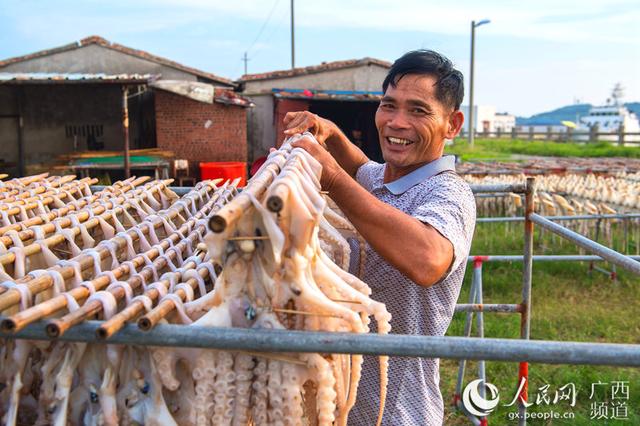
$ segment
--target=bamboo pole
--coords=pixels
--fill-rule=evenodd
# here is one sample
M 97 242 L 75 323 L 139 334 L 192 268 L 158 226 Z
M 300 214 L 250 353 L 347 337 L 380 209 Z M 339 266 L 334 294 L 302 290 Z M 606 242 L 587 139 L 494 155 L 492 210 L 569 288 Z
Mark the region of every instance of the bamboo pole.
M 52 337 L 58 337 L 71 327 L 80 323 L 94 315 L 96 315 L 102 311 L 103 307 L 102 303 L 98 301 L 94 301 L 89 303 L 85 303 L 81 308 L 58 319 L 54 319 L 48 322 L 47 327 L 47 333 Z M 205 212 L 210 209 L 219 198 L 221 191 L 217 192 L 218 197 L 210 199 L 189 221 L 196 221 L 206 214 Z M 125 297 L 125 290 L 121 287 L 116 287 L 110 291 L 117 301 Z M 159 270 L 167 266 L 167 260 L 163 257 L 158 259 L 156 254 L 154 257 L 154 267 Z M 191 247 L 202 230 L 198 229 L 195 229 L 186 237 L 190 242 Z M 132 277 L 127 282 L 134 290 L 140 287 L 142 283 L 138 277 Z M 152 272 L 147 268 L 140 273 L 145 273 L 145 283 L 152 277 Z M 183 224 L 179 230 L 172 234 L 182 234 L 188 229 L 188 225 Z M 112 328 L 110 334 L 104 333 L 110 335 L 117 331 L 113 323 L 107 326 Z M 182 250 L 186 249 L 185 244 L 182 240 L 180 243 L 176 244 Z M 172 250 L 168 255 L 172 260 L 178 255 Z M 155 294 L 153 298 L 158 296 L 157 290 L 151 289 Z M 169 284 L 166 280 L 162 284 Z M 194 268 L 191 265 L 188 269 Z M 159 264 L 155 264 L 159 260 Z
M 280 212 L 284 207 L 284 201 L 289 197 L 289 186 L 283 183 L 276 183 L 270 189 L 270 195 L 267 200 L 266 205 L 269 210 L 275 213 Z M 286 162 L 282 169 L 289 167 L 296 167 L 301 166 L 299 155 L 293 154 L 287 158 Z
M 209 224 L 210 229 L 214 232 L 219 233 L 223 232 L 226 228 L 233 225 L 251 205 L 250 194 L 259 199 L 273 181 L 275 176 L 279 173 L 286 160 L 285 156 L 281 154 L 269 158 L 263 167 L 261 172 L 255 175 L 248 183 L 241 193 L 237 196 L 210 219 Z M 286 148 L 282 152 L 286 152 Z
M 68 212 L 76 209 L 75 205 L 64 206 L 50 211 L 44 215 L 35 216 L 27 220 L 6 226 L 0 227 L 0 236 L 10 230 L 17 230 L 24 229 L 25 227 L 41 225 L 55 219 L 55 218 L 66 215 Z M 80 208 L 81 208 L 94 202 L 100 199 L 101 195 L 108 193 L 103 191 L 79 200 Z M 126 184 L 128 186 L 134 185 L 128 190 L 124 193 L 130 193 L 132 189 L 146 181 L 149 177 L 145 176 L 138 179 L 135 182 Z M 20 213 L 20 209 L 16 207 L 7 211 L 7 215 L 14 215 Z M 38 207 L 38 203 L 34 203 L 25 205 L 25 209 L 28 210 Z M 50 204 L 45 202 L 43 199 L 43 205 Z M 116 182 L 116 184 L 123 184 L 120 182 Z M 115 189 L 119 190 L 119 186 Z M 52 197 L 49 201 L 53 201 Z M 110 188 L 105 188 L 106 190 Z
M 141 330 L 148 331 L 152 329 L 157 323 L 173 311 L 176 307 L 175 303 L 169 299 L 165 299 L 153 309 L 138 320 L 138 326 Z M 197 270 L 199 276 L 206 280 L 210 272 L 206 268 L 201 268 Z M 172 293 L 176 294 L 183 302 L 186 298 L 186 293 L 181 287 Z M 191 278 L 184 282 L 189 285 L 193 289 L 197 288 L 198 284 L 198 280 L 194 278 Z
M 60 217 L 59 223 L 62 228 L 73 229 L 76 234 L 80 231 L 77 227 L 71 227 L 71 220 L 63 216 L 72 211 L 76 211 L 74 205 L 69 205 L 46 214 L 32 218 L 28 221 L 18 223 L 0 228 L 0 236 L 11 230 L 22 229 L 29 226 L 36 226 L 40 225 L 46 234 L 52 233 L 56 230 L 56 226 L 50 222 L 53 218 Z M 113 210 L 117 214 L 121 213 L 124 209 L 128 209 L 133 206 L 126 201 L 147 191 L 152 194 L 162 189 L 167 181 L 171 183 L 172 179 L 159 182 L 153 182 L 143 188 L 129 192 L 123 193 L 123 195 L 116 197 L 115 203 L 108 201 L 97 202 L 95 206 L 90 208 L 94 215 L 99 215 L 105 220 L 110 218 Z M 78 211 L 77 218 L 80 223 L 86 223 L 85 226 L 89 229 L 98 225 L 98 219 L 89 220 L 92 218 L 86 206 L 83 209 Z M 26 229 L 18 233 L 20 240 L 25 241 L 35 238 L 35 231 Z M 7 248 L 13 244 L 13 240 L 7 236 L 1 236 L 0 240 Z M 0 255 L 0 263 L 5 264 L 1 257 Z M 93 195 L 97 200 L 99 195 Z
M 50 190 L 53 190 L 71 182 L 75 181 L 76 175 L 64 175 L 66 176 L 58 177 L 56 176 L 44 179 L 38 183 L 40 184 L 34 188 L 29 187 L 33 184 L 37 182 L 37 181 L 30 182 L 28 185 L 17 185 L 12 187 L 21 192 L 27 191 L 33 189 L 36 194 Z M 16 196 L 18 198 L 22 198 L 30 196 L 29 194 Z M 79 181 L 88 179 L 84 178 Z
M 14 215 L 20 213 L 22 209 L 20 207 L 26 210 L 31 210 L 39 206 L 38 201 L 40 201 L 44 207 L 55 201 L 53 197 L 57 197 L 60 199 L 67 197 L 66 191 L 62 193 L 56 193 L 47 195 L 43 194 L 25 199 L 3 203 L 0 199 L 0 210 L 6 210 L 7 214 Z M 82 187 L 78 186 L 73 186 L 67 191 L 72 194 L 81 193 Z M 91 184 L 97 182 L 97 178 L 88 182 L 86 184 Z
M 30 310 L 23 311 L 3 321 L 0 326 L 3 331 L 17 331 L 30 323 L 50 315 L 67 306 L 67 298 L 62 295 L 39 304 Z M 65 333 L 68 329 L 101 312 L 104 305 L 98 301 L 94 301 L 85 304 L 79 309 L 66 315 L 62 318 L 50 320 L 46 325 L 47 334 L 52 337 L 58 337 Z M 184 250 L 183 242 L 176 243 L 193 223 L 209 212 L 208 211 L 218 199 L 212 197 L 201 209 L 177 230 L 160 243 L 164 251 L 170 247 L 169 240 L 175 245 Z M 164 268 L 167 264 L 164 258 L 158 258 L 160 253 L 155 247 L 145 253 L 158 269 Z M 86 299 L 91 293 L 84 287 L 79 287 L 67 292 L 78 301 Z M 111 271 L 117 279 L 130 272 L 128 266 L 123 265 Z M 102 276 L 91 281 L 97 290 L 102 289 L 110 283 L 107 279 L 106 285 Z M 137 275 L 126 281 L 133 289 L 138 289 L 143 283 Z M 125 297 L 125 292 L 120 286 L 110 291 L 117 301 Z M 131 260 L 138 270 L 140 266 L 145 265 L 145 258 L 140 255 Z M 145 268 L 140 272 L 146 283 L 152 278 L 153 274 L 149 268 Z M 200 230 L 194 229 L 187 237 L 192 245 Z M 176 255 L 175 251 L 170 251 L 169 256 L 172 260 Z M 159 259 L 159 265 L 155 264 Z
M 144 311 L 145 307 L 144 302 L 137 300 L 131 303 L 124 309 L 102 324 L 96 331 L 98 338 L 103 339 L 107 339 L 118 331 L 128 322 Z M 154 287 L 142 293 L 153 302 L 161 295 Z M 197 266 L 194 261 L 190 261 L 180 267 L 186 270 L 192 269 Z M 158 281 L 167 288 L 170 284 L 168 280 Z M 199 256 L 201 260 L 204 256 L 203 252 Z
M 101 312 L 103 307 L 102 303 L 98 299 L 85 303 L 78 309 L 65 315 L 61 318 L 53 319 L 48 321 L 46 327 L 47 334 L 51 337 L 58 337 L 64 334 L 69 328 L 82 322 Z M 153 255 L 153 267 L 159 270 L 167 266 L 167 262 L 163 257 L 159 257 L 160 252 L 156 249 L 151 249 L 147 254 L 151 260 Z M 137 275 L 128 279 L 127 282 L 131 287 L 134 290 L 142 286 L 142 279 Z M 125 290 L 121 287 L 117 287 L 108 291 L 118 300 L 125 297 Z M 144 268 L 140 273 L 144 278 L 145 282 L 153 277 L 153 272 L 148 268 Z M 115 277 L 119 279 L 122 276 L 129 273 L 128 266 L 122 269 L 128 269 L 119 276 Z M 81 298 L 84 299 L 90 295 L 87 289 Z M 168 256 L 172 258 L 176 256 L 175 251 L 171 251 Z
M 90 185 L 98 182 L 98 180 L 94 178 L 83 178 L 83 179 L 64 185 L 59 188 L 51 189 L 47 190 L 47 188 L 43 186 L 38 187 L 32 190 L 38 196 L 32 196 L 27 192 L 22 193 L 28 198 L 22 198 L 12 197 L 8 200 L 1 200 L 0 209 L 5 210 L 16 206 L 17 205 L 24 205 L 38 200 L 41 198 L 54 196 L 59 196 L 58 198 L 63 199 L 67 197 L 66 191 L 72 194 L 74 193 L 81 192 L 82 188 L 81 184 L 86 184 Z
M 18 280 L 15 282 L 22 283 L 27 283 L 30 292 L 34 295 L 50 288 L 53 284 L 52 278 L 46 275 L 34 279 L 28 276 Z M 0 294 L 0 313 L 10 307 L 20 303 L 21 295 L 19 291 L 15 289 L 9 289 Z M 79 255 L 76 260 L 80 263 L 81 270 L 92 268 L 94 264 L 94 259 L 88 255 Z M 66 267 L 56 268 L 61 274 L 65 280 L 73 277 L 75 273 L 73 267 L 65 266 Z M 165 217 L 171 220 L 179 214 L 179 210 L 185 208 L 181 205 L 179 209 L 170 209 L 167 213 Z M 115 237 L 112 239 L 118 246 L 119 251 L 126 245 L 126 240 L 120 237 Z M 99 246 L 97 249 L 101 259 L 107 258 L 110 254 L 108 250 Z M 208 192 L 216 187 L 211 185 L 206 185 L 197 193 Z M 140 230 L 149 232 L 147 228 L 149 224 L 145 222 Z M 139 236 L 134 232 L 131 236 L 135 242 Z M 156 223 L 153 227 L 161 227 L 162 223 Z M 66 299 L 64 303 L 62 307 L 66 306 Z
M 44 179 L 49 176 L 49 172 L 47 172 L 36 175 L 29 176 L 18 178 L 14 178 L 10 180 L 5 182 L 5 184 L 9 185 L 13 185 L 17 184 L 21 186 L 25 186 L 31 183 Z
M 126 202 L 127 198 L 122 196 L 117 199 L 124 204 L 115 204 L 111 201 L 107 201 L 108 206 L 97 207 L 101 212 L 99 213 L 101 218 L 106 220 L 117 214 L 122 213 L 125 209 L 132 208 L 131 204 Z M 88 230 L 100 224 L 99 218 L 93 217 L 90 218 L 89 213 L 85 211 L 78 215 L 86 221 L 82 221 Z M 61 234 L 55 234 L 42 240 L 47 247 L 53 247 L 65 241 L 65 236 Z M 42 252 L 42 247 L 35 242 L 23 247 L 26 256 L 30 256 Z M 11 252 L 0 255 L 0 264 L 5 265 L 13 263 L 16 259 L 15 254 Z M 71 220 L 64 217 L 61 221 L 61 225 L 68 227 L 71 225 Z M 69 227 L 74 233 L 74 237 L 81 233 L 80 227 Z M 47 233 L 55 231 L 55 225 L 49 223 L 46 229 L 50 230 Z M 25 231 L 26 232 L 34 235 L 33 231 Z

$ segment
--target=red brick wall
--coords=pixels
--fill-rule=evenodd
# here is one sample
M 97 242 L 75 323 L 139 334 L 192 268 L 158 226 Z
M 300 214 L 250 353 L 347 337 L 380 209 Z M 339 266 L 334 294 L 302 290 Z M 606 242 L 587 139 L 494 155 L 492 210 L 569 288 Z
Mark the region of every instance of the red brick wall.
M 217 103 L 209 104 L 193 100 L 161 90 L 156 90 L 155 97 L 157 143 L 159 148 L 173 151 L 178 159 L 186 159 L 191 162 L 247 161 L 247 109 L 242 107 Z M 210 127 L 205 126 L 210 119 Z

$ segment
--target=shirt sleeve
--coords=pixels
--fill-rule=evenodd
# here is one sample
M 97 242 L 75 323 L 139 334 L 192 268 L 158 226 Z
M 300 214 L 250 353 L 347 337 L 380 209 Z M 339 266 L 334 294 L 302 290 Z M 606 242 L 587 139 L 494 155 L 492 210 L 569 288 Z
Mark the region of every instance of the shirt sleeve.
M 373 161 L 369 161 L 359 167 L 356 173 L 356 181 L 362 185 L 367 191 L 371 192 L 373 185 L 373 177 L 375 176 L 375 172 L 376 168 L 381 166 L 380 164 Z
M 435 186 L 425 199 L 425 201 L 416 208 L 412 216 L 434 228 L 452 243 L 454 250 L 454 258 L 451 267 L 444 278 L 446 278 L 462 264 L 468 257 L 474 230 L 476 213 L 474 197 L 468 185 L 455 175 L 454 179 L 443 174 L 442 183 Z

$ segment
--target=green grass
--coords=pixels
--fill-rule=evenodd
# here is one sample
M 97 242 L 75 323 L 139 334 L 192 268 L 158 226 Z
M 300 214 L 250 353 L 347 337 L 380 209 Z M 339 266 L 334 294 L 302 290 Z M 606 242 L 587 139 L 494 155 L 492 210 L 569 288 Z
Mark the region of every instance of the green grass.
M 607 275 L 597 272 L 589 273 L 587 263 L 534 263 L 533 272 L 531 338 L 537 340 L 578 341 L 640 344 L 640 322 L 637 317 L 640 310 L 640 278 L 620 271 L 619 280 L 613 283 Z M 551 397 L 558 388 L 568 383 L 574 383 L 577 390 L 576 406 L 571 408 L 567 402 L 530 407 L 533 412 L 574 412 L 575 418 L 571 420 L 530 420 L 528 424 L 579 425 L 603 424 L 612 425 L 622 424 L 629 425 L 640 424 L 640 369 L 591 366 L 530 364 L 529 398 L 535 400 L 538 388 L 548 384 Z M 483 266 L 483 294 L 485 303 L 519 303 L 521 299 L 522 277 L 522 263 L 488 263 Z M 478 224 L 471 254 L 522 254 L 522 225 Z M 595 401 L 611 403 L 610 396 L 604 394 L 601 387 L 593 401 L 589 400 L 591 383 L 602 382 L 629 381 L 628 421 L 590 420 L 590 403 Z M 486 363 L 487 381 L 497 386 L 501 396 L 500 406 L 489 417 L 489 424 L 500 425 L 518 424 L 516 420 L 508 420 L 507 416 L 518 409 L 501 405 L 512 400 L 517 387 L 518 363 L 490 362 Z M 445 402 L 445 424 L 460 425 L 470 424 L 465 417 L 452 408 L 451 403 L 454 392 L 458 368 L 458 361 L 442 359 L 441 364 L 441 388 Z M 520 327 L 519 315 L 509 314 L 484 313 L 485 337 L 518 338 Z M 562 244 L 548 233 L 544 235 L 536 234 L 535 254 L 559 254 L 578 253 L 577 249 L 568 243 Z M 455 314 L 447 335 L 458 336 L 463 334 L 465 314 Z M 471 273 L 469 265 L 459 302 L 467 304 Z M 471 361 L 467 366 L 465 384 L 477 377 L 477 363 Z M 607 264 L 600 263 L 601 267 L 610 268 Z M 475 318 L 472 335 L 476 332 Z
M 456 139 L 452 145 L 445 147 L 445 153 L 450 154 L 456 154 L 466 161 L 475 160 L 511 160 L 514 154 L 521 155 L 567 157 L 590 157 L 594 158 L 609 157 L 640 158 L 640 148 L 626 146 L 620 147 L 609 142 L 587 143 L 564 143 L 541 141 L 498 139 L 481 139 L 475 139 L 474 147 L 470 149 L 466 139 Z

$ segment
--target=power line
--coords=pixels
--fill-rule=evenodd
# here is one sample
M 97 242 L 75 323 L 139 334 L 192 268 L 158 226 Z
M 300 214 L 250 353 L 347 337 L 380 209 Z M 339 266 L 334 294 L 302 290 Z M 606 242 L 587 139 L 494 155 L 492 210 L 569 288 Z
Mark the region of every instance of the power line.
M 288 9 L 283 11 L 285 12 L 280 16 L 280 20 L 278 22 L 273 28 L 271 32 L 265 39 L 265 43 L 269 42 L 273 37 L 278 30 L 282 29 L 282 28 L 281 24 L 285 21 L 289 14 L 289 13 Z M 262 49 L 263 48 L 258 48 L 254 53 L 250 59 L 254 59 Z
M 279 0 L 276 0 L 273 5 L 266 19 L 258 33 L 258 34 L 248 49 L 246 49 L 246 52 L 249 52 L 254 46 L 262 34 L 264 30 L 269 22 L 279 2 Z

